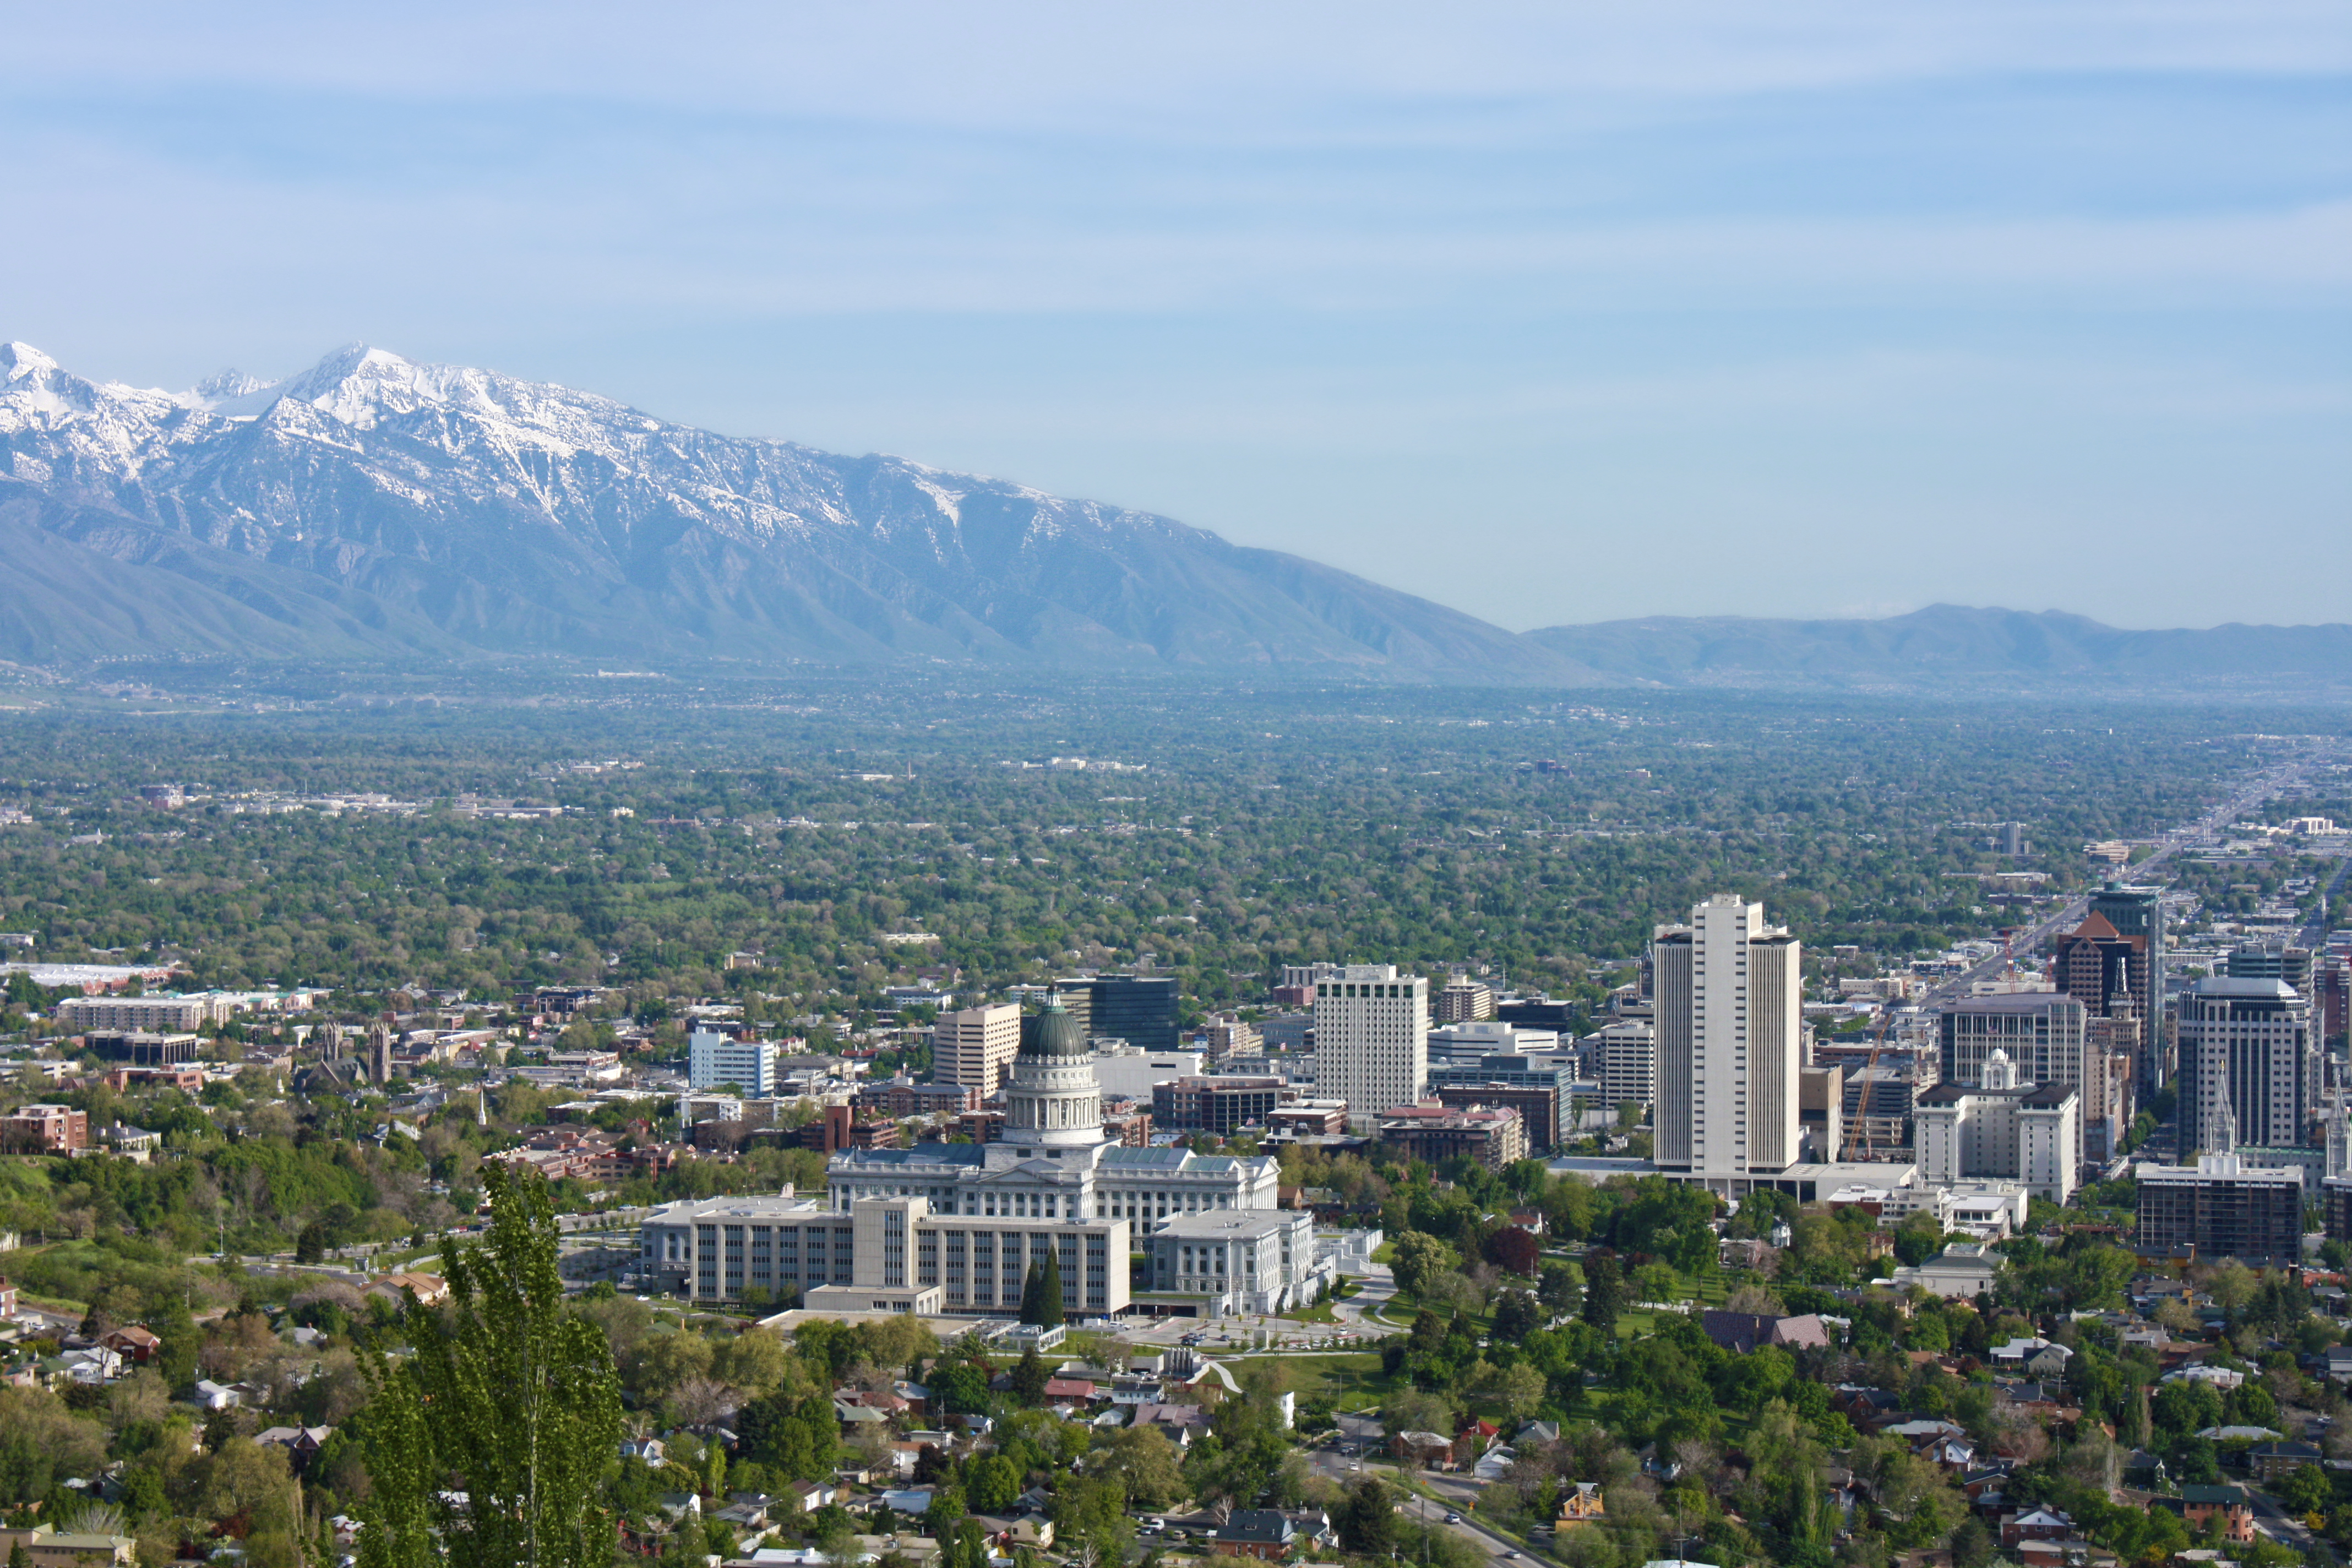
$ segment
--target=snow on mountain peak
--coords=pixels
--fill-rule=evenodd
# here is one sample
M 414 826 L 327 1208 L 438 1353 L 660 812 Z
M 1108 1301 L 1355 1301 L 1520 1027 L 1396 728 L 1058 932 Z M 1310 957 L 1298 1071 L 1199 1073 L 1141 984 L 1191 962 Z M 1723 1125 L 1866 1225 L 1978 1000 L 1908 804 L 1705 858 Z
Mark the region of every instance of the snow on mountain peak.
M 59 368 L 57 362 L 34 346 L 21 342 L 11 341 L 0 345 L 0 368 L 6 371 L 5 380 L 12 382 L 46 371 L 54 371 Z

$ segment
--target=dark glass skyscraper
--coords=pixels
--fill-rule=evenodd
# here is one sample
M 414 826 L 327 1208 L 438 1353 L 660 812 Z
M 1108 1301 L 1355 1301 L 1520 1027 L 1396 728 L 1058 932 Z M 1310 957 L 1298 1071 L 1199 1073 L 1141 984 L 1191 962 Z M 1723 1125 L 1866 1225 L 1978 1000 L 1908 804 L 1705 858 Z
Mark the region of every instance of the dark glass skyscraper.
M 1079 1017 L 1089 1037 L 1120 1038 L 1147 1052 L 1171 1051 L 1178 1047 L 1177 984 L 1171 977 L 1108 974 L 1081 979 L 1057 980 L 1054 985 L 1071 1013 Z
M 2142 1048 L 2137 1084 L 2144 1104 L 2170 1079 L 2170 1033 L 2166 1026 L 2164 977 L 2167 929 L 2159 889 L 2111 883 L 2090 897 L 2090 911 L 2104 918 L 2120 937 L 2138 940 L 2147 958 L 2137 976 Z

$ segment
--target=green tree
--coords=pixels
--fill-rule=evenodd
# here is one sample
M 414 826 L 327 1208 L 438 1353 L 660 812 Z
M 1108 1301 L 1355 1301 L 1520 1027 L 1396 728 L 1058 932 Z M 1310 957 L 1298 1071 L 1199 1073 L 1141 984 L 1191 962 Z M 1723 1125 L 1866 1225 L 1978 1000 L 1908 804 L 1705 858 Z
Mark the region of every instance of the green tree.
M 444 1258 L 452 1300 L 446 1320 L 411 1300 L 404 1317 L 414 1356 L 394 1368 L 377 1352 L 366 1363 L 373 1395 L 362 1420 L 373 1495 L 360 1506 L 362 1568 L 586 1568 L 610 1560 L 613 1530 L 595 1503 L 601 1476 L 623 1429 L 619 1382 L 606 1341 L 593 1326 L 566 1312 L 558 1265 L 558 1234 L 543 1182 L 493 1163 L 482 1172 L 493 1209 L 488 1233 L 480 1243 L 452 1242 Z
M 1025 1350 L 1011 1373 L 1011 1392 L 1022 1405 L 1034 1408 L 1043 1403 L 1045 1386 L 1052 1373 L 1033 1344 Z
M 1019 1321 L 1023 1323 L 1046 1327 L 1062 1326 L 1065 1316 L 1060 1270 L 1041 1256 L 1031 1263 L 1024 1284 Z
M 1459 1265 L 1460 1255 L 1434 1236 L 1417 1230 L 1407 1230 L 1396 1237 L 1391 1246 L 1391 1268 L 1398 1288 L 1409 1294 L 1418 1295 L 1433 1278 Z
M 1587 1281 L 1582 1310 L 1583 1320 L 1605 1333 L 1612 1330 L 1623 1303 L 1623 1286 L 1615 1260 L 1606 1253 L 1589 1255 L 1586 1260 Z
M 966 1493 L 972 1510 L 980 1513 L 997 1514 L 1011 1507 L 1020 1492 L 1022 1477 L 1009 1459 L 1001 1455 L 990 1455 L 975 1460 L 966 1474 Z
M 1368 1475 L 1349 1494 L 1336 1521 L 1342 1548 L 1352 1554 L 1375 1559 L 1387 1558 L 1396 1540 L 1396 1520 L 1390 1490 L 1379 1478 Z

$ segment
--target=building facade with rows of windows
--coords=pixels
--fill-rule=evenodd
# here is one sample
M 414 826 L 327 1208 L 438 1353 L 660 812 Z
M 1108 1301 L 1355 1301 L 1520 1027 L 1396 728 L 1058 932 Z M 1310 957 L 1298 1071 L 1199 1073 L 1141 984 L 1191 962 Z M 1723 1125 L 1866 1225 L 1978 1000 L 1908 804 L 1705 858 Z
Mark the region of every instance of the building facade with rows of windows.
M 641 1226 L 640 1269 L 657 1288 L 699 1300 L 790 1300 L 829 1309 L 995 1313 L 1017 1311 L 1027 1268 L 1037 1258 L 1052 1258 L 1063 1275 L 1065 1310 L 1075 1315 L 1112 1316 L 1128 1310 L 1129 1241 L 1187 1215 L 1276 1209 L 1279 1165 L 1272 1157 L 1202 1156 L 1181 1148 L 1136 1148 L 1109 1143 L 1101 1128 L 1100 1096 L 1085 1031 L 1062 1009 L 1024 1018 L 1022 1047 L 1007 1086 L 1008 1122 L 1001 1142 L 837 1152 L 829 1163 L 826 1198 L 737 1197 L 674 1203 L 653 1211 Z

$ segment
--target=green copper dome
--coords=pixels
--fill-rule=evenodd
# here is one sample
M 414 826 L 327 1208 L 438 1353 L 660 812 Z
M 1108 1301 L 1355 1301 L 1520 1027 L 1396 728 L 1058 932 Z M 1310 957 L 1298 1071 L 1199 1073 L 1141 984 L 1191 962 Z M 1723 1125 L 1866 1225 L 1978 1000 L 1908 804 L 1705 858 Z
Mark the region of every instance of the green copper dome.
M 1089 1054 L 1089 1042 L 1078 1020 L 1059 1004 L 1051 1004 L 1044 1012 L 1023 1016 L 1020 1053 L 1026 1056 L 1082 1057 Z

